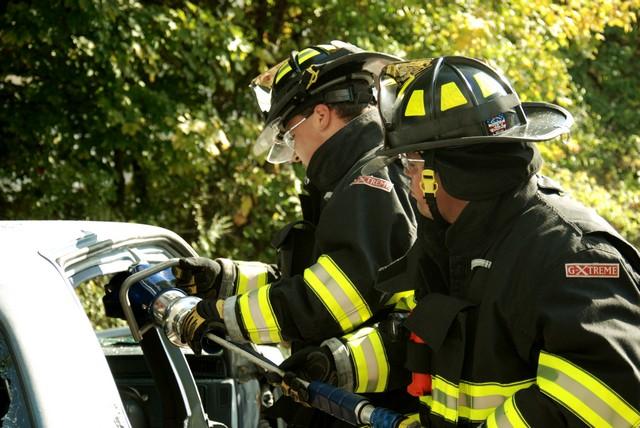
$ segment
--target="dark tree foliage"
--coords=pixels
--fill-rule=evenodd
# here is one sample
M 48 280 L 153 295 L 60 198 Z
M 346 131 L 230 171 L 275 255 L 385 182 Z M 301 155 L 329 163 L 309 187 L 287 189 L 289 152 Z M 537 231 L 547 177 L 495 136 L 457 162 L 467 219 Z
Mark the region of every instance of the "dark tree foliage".
M 272 231 L 299 214 L 295 196 L 303 173 L 286 166 L 273 167 L 251 153 L 251 145 L 262 125 L 248 88 L 251 78 L 286 56 L 293 49 L 337 39 L 411 58 L 458 53 L 483 58 L 504 70 L 524 100 L 542 100 L 559 103 L 572 111 L 578 120 L 571 141 L 542 146 L 547 162 L 545 172 L 558 177 L 576 196 L 593 205 L 637 245 L 640 241 L 637 210 L 640 203 L 638 175 L 639 147 L 638 47 L 637 0 L 588 4 L 551 1 L 529 2 L 449 1 L 361 0 L 351 1 L 285 0 L 163 1 L 35 0 L 27 2 L 11 1 L 0 5 L 0 212 L 5 219 L 82 219 L 131 221 L 162 225 L 182 235 L 205 255 L 267 260 L 274 256 L 269 244 Z

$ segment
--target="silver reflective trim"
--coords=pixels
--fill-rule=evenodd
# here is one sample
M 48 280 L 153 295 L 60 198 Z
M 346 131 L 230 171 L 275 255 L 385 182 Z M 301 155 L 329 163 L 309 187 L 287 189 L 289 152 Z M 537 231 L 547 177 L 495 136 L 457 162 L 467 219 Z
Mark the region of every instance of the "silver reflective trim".
M 470 395 L 461 392 L 458 399 L 460 407 L 467 407 L 474 410 L 493 409 L 500 406 L 504 403 L 506 397 L 499 395 L 494 395 L 479 397 L 474 397 Z
M 241 330 L 237 319 L 235 310 L 237 301 L 237 296 L 232 296 L 224 300 L 224 307 L 223 317 L 227 333 L 232 341 L 240 343 L 244 343 L 249 342 L 243 335 Z
M 514 428 L 513 426 L 509 420 L 505 412 L 504 406 L 498 406 L 500 407 L 496 408 L 494 416 L 497 427 L 504 428 Z
M 433 402 L 439 403 L 443 406 L 448 410 L 455 413 L 457 420 L 458 408 L 458 402 L 457 397 L 451 396 L 447 394 L 443 391 L 439 389 L 434 389 L 432 392 Z
M 363 320 L 357 309 L 339 284 L 320 263 L 316 263 L 309 268 L 318 279 L 326 288 L 329 293 L 333 296 L 340 307 L 347 316 L 352 325 L 359 325 Z M 336 319 L 340 319 L 339 315 L 332 312 Z
M 224 258 L 219 258 L 215 260 L 221 264 L 222 268 L 222 276 L 221 285 L 218 298 L 225 299 L 230 296 L 235 294 L 236 290 L 236 271 L 234 262 L 230 259 Z
M 476 268 L 480 267 L 488 269 L 490 269 L 492 265 L 492 262 L 488 260 L 484 259 L 475 259 L 471 260 L 471 270 L 473 270 Z
M 336 386 L 347 391 L 352 392 L 354 391 L 354 376 L 349 349 L 338 338 L 330 338 L 321 343 L 321 346 L 326 346 L 331 350 L 335 363 L 338 381 Z
M 543 378 L 558 385 L 570 393 L 605 420 L 613 427 L 618 428 L 629 427 L 629 423 L 613 408 L 590 390 L 562 372 L 552 368 L 542 365 L 538 365 L 538 376 Z M 548 395 L 570 407 L 569 403 L 565 403 L 562 399 L 542 389 Z
M 375 350 L 370 339 L 370 336 L 367 336 L 366 339 L 360 342 L 360 346 L 364 355 L 367 366 L 367 383 L 365 391 L 375 391 L 378 382 L 379 372 L 378 360 L 376 356 Z

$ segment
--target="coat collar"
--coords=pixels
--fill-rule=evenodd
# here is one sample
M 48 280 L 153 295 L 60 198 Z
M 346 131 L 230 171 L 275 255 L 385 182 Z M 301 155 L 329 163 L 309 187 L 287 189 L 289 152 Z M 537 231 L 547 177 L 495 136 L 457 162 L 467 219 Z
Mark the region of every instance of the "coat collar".
M 307 171 L 307 178 L 316 188 L 322 192 L 332 191 L 336 185 L 362 156 L 383 143 L 383 132 L 379 115 L 376 109 L 371 109 L 353 119 L 320 146 L 311 159 Z
M 496 198 L 469 202 L 457 220 L 447 229 L 445 237 L 445 244 L 451 255 L 482 256 L 490 246 L 506 232 L 515 218 L 523 212 L 537 191 L 537 177 L 533 176 L 530 180 L 515 190 L 504 193 Z

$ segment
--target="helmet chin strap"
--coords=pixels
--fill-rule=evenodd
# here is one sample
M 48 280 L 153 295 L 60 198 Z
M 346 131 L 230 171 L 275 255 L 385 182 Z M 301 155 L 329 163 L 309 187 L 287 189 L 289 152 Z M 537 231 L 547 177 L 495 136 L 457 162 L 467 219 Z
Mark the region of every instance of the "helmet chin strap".
M 422 172 L 422 179 L 420 183 L 421 188 L 430 211 L 437 226 L 442 228 L 446 228 L 450 225 L 441 214 L 437 206 L 436 199 L 436 193 L 438 189 L 438 184 L 435 178 L 434 157 L 434 153 L 432 149 L 422 153 L 424 161 L 424 168 Z

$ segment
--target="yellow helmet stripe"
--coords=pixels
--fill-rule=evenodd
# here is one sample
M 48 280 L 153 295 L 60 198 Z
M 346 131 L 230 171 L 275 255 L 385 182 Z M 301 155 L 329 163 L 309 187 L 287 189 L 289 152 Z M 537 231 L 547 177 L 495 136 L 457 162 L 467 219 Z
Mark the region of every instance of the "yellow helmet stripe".
M 503 92 L 503 89 L 497 81 L 493 78 L 483 72 L 478 72 L 473 75 L 474 79 L 480 88 L 482 95 L 486 98 L 493 94 L 497 92 Z
M 421 89 L 412 91 L 411 95 L 407 104 L 405 111 L 405 116 L 426 116 L 424 97 L 424 90 Z
M 444 111 L 463 105 L 467 104 L 468 101 L 462 93 L 458 85 L 454 82 L 448 82 L 443 84 L 441 88 L 441 103 L 440 110 Z
M 308 60 L 320 54 L 322 52 L 312 48 L 308 48 L 298 53 L 298 59 L 297 57 L 298 64 L 302 64 Z M 277 84 L 281 78 L 282 78 L 292 70 L 290 65 L 288 62 L 277 72 L 274 84 Z

